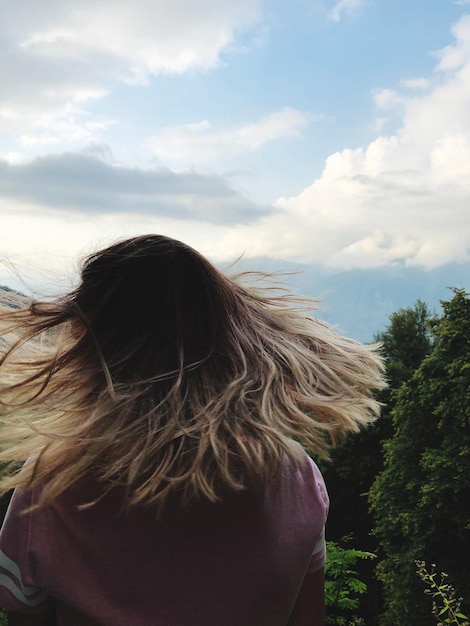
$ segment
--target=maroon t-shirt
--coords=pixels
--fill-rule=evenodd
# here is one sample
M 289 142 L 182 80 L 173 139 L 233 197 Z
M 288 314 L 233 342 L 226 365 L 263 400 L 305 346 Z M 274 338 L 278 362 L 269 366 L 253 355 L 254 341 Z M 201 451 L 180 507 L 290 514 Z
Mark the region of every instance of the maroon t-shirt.
M 98 494 L 99 486 L 92 478 L 80 481 L 49 505 L 27 514 L 21 513 L 37 501 L 38 490 L 15 492 L 0 535 L 0 607 L 23 613 L 37 613 L 54 602 L 60 626 L 285 626 L 305 575 L 322 568 L 325 558 L 324 528 L 328 505 L 328 498 L 323 480 L 317 466 L 307 456 L 298 469 L 285 462 L 280 478 L 263 492 L 232 497 L 218 505 L 201 504 L 183 515 L 176 509 L 156 522 L 154 511 L 137 508 L 123 515 L 120 495 L 114 491 L 90 508 L 81 511 L 77 506 Z

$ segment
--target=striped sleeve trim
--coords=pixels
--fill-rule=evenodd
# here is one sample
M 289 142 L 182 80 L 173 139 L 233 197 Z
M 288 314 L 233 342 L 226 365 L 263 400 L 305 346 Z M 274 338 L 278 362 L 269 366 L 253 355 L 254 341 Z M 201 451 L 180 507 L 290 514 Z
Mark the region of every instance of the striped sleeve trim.
M 42 603 L 49 598 L 48 594 L 35 587 L 23 585 L 20 569 L 17 564 L 0 550 L 0 585 L 9 591 L 19 602 L 28 607 L 35 607 Z
M 320 537 L 316 543 L 311 554 L 309 566 L 306 574 L 312 574 L 319 570 L 324 566 L 326 554 L 326 550 L 325 533 L 324 529 L 323 529 Z
M 326 549 L 325 534 L 325 530 L 323 527 L 322 533 L 320 538 L 315 545 L 314 550 L 313 548 L 312 556 L 313 556 L 325 550 Z

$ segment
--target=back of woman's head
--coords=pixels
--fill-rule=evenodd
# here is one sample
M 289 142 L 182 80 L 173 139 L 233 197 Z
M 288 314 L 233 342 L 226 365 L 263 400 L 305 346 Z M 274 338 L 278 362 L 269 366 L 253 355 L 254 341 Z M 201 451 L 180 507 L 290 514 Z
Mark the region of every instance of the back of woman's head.
M 71 305 L 75 307 L 88 331 L 88 338 L 109 372 L 114 383 L 134 383 L 170 377 L 203 363 L 209 364 L 211 357 L 221 356 L 226 329 L 230 295 L 225 278 L 196 251 L 182 243 L 163 236 L 151 235 L 134 238 L 118 243 L 89 257 L 84 263 L 81 274 L 81 284 L 72 296 Z
M 83 475 L 93 473 L 105 488 L 124 487 L 127 504 L 154 503 L 161 507 L 170 493 L 186 505 L 197 499 L 215 501 L 229 493 L 268 483 L 278 473 L 284 455 L 296 460 L 301 445 L 318 456 L 327 457 L 329 445 L 343 434 L 371 421 L 379 410 L 370 392 L 383 386 L 381 360 L 373 346 L 365 346 L 339 336 L 300 307 L 300 299 L 278 289 L 249 285 L 239 277 L 227 278 L 197 252 L 181 242 L 153 234 L 122 241 L 90 256 L 83 264 L 80 284 L 75 291 L 53 302 L 33 303 L 30 308 L 6 316 L 20 337 L 0 363 L 5 371 L 0 438 L 4 443 L 0 460 L 12 463 L 12 474 L 3 478 L 0 487 L 44 485 L 43 502 L 50 501 Z M 32 456 L 34 460 L 18 471 L 18 463 Z M 31 349 L 25 359 L 24 343 Z

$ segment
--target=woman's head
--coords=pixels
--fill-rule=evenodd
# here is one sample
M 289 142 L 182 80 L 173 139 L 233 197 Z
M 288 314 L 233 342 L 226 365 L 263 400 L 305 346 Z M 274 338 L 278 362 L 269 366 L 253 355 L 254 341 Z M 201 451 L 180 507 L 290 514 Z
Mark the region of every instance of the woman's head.
M 160 235 L 148 235 L 134 238 L 117 243 L 88 257 L 83 264 L 80 285 L 72 295 L 70 304 L 90 332 L 88 337 L 110 373 L 113 382 L 121 383 L 142 381 L 180 374 L 185 370 L 209 362 L 212 357 L 220 358 L 224 348 L 224 339 L 230 307 L 236 306 L 228 281 L 202 255 L 181 242 Z
M 3 482 L 3 488 L 45 483 L 44 498 L 47 502 L 84 474 L 94 472 L 106 485 L 126 487 L 128 503 L 151 502 L 162 504 L 169 493 L 177 494 L 184 503 L 199 498 L 215 501 L 228 491 L 239 491 L 257 483 L 265 483 L 278 473 L 283 455 L 298 456 L 298 442 L 318 456 L 326 456 L 329 444 L 343 434 L 371 421 L 379 409 L 370 392 L 383 386 L 381 361 L 374 347 L 364 346 L 335 334 L 329 327 L 309 316 L 298 299 L 285 291 L 248 284 L 246 276 L 226 277 L 196 251 L 180 242 L 158 235 L 148 235 L 119 242 L 86 258 L 77 290 L 53 302 L 39 303 L 9 316 L 22 336 L 3 359 L 2 368 L 16 380 L 4 389 L 3 412 L 7 426 L 0 431 L 0 440 L 6 442 L 0 460 L 17 462 L 35 454 L 37 459 Z M 26 359 L 17 351 L 25 342 L 37 346 L 37 338 L 47 334 L 42 350 Z

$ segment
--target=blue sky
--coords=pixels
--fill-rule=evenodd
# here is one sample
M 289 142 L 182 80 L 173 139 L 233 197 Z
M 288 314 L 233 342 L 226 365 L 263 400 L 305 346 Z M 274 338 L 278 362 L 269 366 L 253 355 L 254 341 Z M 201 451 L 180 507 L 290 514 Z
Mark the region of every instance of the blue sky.
M 236 0 L 70 0 L 60 3 L 50 0 L 2 0 L 0 14 L 0 252 L 20 269 L 34 266 L 62 270 L 82 254 L 119 237 L 155 231 L 183 239 L 216 260 L 264 256 L 342 269 L 396 265 L 430 268 L 470 259 L 470 1 L 425 0 Z

